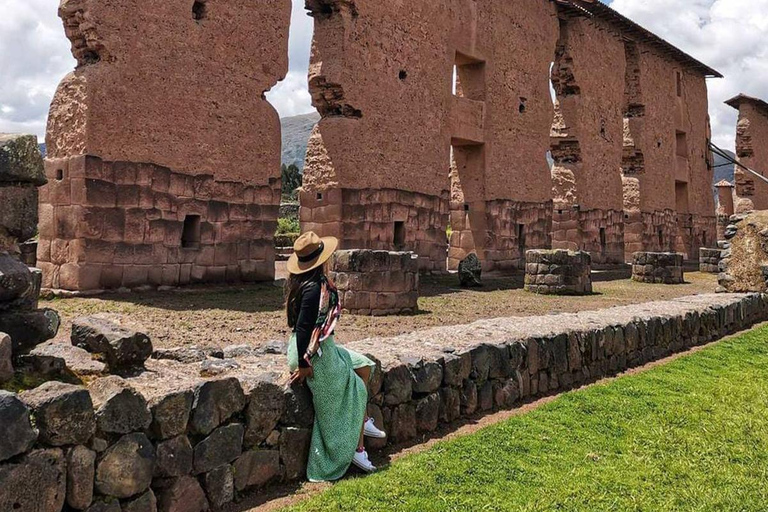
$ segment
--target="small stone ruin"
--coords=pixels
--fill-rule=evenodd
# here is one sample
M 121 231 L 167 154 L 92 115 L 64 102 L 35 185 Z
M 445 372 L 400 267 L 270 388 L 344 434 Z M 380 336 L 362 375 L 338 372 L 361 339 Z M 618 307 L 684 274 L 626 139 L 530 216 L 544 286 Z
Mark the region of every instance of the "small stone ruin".
M 683 254 L 673 253 L 637 252 L 633 254 L 632 275 L 632 280 L 637 282 L 661 284 L 684 284 L 684 273 L 683 268 L 684 258 Z
M 459 282 L 462 287 L 482 287 L 482 282 L 481 278 L 482 274 L 482 265 L 479 259 L 475 253 L 471 253 L 459 263 L 458 270 Z
M 369 315 L 390 315 L 415 312 L 418 308 L 419 269 L 417 256 L 410 252 L 396 252 L 365 250 L 344 250 L 336 252 L 330 263 L 330 275 L 339 290 L 340 298 L 344 310 L 352 314 Z
M 708 248 L 700 248 L 699 255 L 699 268 L 700 272 L 705 273 L 717 274 L 720 272 L 719 267 L 722 256 L 722 250 L 718 248 L 714 249 Z
M 525 290 L 533 293 L 549 295 L 584 295 L 592 293 L 591 268 L 591 258 L 589 253 L 581 251 L 577 252 L 562 250 L 529 250 L 526 254 Z

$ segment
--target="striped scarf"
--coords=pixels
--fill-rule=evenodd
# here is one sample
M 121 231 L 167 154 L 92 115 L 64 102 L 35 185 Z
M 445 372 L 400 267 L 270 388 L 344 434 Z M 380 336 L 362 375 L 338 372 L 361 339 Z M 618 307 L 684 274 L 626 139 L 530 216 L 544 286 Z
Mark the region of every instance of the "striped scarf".
M 341 314 L 341 305 L 339 299 L 338 292 L 334 285 L 324 276 L 320 279 L 321 291 L 318 316 L 316 323 L 310 339 L 310 343 L 305 358 L 307 361 L 316 354 L 320 357 L 322 357 L 321 343 L 332 335 L 334 331 Z

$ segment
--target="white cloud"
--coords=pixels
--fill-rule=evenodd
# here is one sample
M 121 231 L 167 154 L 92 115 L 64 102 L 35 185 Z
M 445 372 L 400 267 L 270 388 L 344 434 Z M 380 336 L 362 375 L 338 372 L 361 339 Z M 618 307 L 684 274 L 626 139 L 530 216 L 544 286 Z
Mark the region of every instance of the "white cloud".
M 722 102 L 740 92 L 768 99 L 768 38 L 768 0 L 614 0 L 611 6 L 726 75 L 726 79 L 710 81 L 710 109 L 715 142 L 732 148 L 735 134 L 736 112 Z M 59 81 L 75 64 L 57 12 L 58 0 L 0 0 L 0 73 L 0 131 L 27 132 L 44 136 L 46 115 L 51 98 Z M 306 113 L 313 110 L 307 88 L 307 73 L 312 33 L 312 20 L 306 14 L 303 0 L 294 0 L 290 36 L 290 70 L 286 78 L 266 95 L 282 117 Z
M 714 143 L 733 150 L 737 112 L 722 102 L 740 93 L 768 99 L 768 35 L 768 0 L 642 0 L 614 0 L 610 6 L 725 75 L 725 79 L 712 79 L 708 81 L 711 119 Z

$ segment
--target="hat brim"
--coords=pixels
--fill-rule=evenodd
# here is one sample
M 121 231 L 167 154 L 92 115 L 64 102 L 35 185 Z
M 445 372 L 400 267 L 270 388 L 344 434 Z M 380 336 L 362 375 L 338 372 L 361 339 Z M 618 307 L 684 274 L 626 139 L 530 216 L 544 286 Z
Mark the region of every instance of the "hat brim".
M 299 261 L 298 257 L 295 252 L 289 257 L 287 264 L 287 269 L 289 273 L 297 275 L 305 273 L 315 269 L 324 264 L 333 254 L 337 250 L 339 242 L 337 238 L 333 237 L 322 237 L 321 240 L 323 243 L 324 249 L 317 257 L 310 261 L 304 262 Z

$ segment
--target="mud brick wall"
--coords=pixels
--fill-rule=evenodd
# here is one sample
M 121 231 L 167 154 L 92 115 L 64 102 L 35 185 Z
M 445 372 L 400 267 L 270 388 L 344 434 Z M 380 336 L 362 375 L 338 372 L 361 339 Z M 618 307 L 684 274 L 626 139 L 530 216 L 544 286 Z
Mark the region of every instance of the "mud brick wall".
M 560 250 L 551 251 L 539 250 L 530 250 L 526 254 L 525 290 L 534 293 L 548 295 L 584 295 L 592 293 L 591 266 L 591 258 L 589 253 Z
M 722 257 L 723 250 L 707 248 L 700 248 L 699 265 L 700 272 L 707 273 L 718 274 Z
M 743 95 L 739 95 L 726 103 L 739 111 L 739 115 L 736 134 L 736 154 L 740 163 L 763 174 L 768 166 L 768 148 L 760 142 L 768 139 L 768 105 L 765 101 Z M 743 213 L 754 210 L 763 210 L 768 208 L 768 184 L 740 168 L 736 168 L 734 175 L 735 183 L 735 213 Z
M 423 271 L 444 270 L 447 250 L 447 236 L 444 226 L 447 226 L 448 212 L 447 193 L 440 197 L 393 189 L 368 190 L 348 189 L 327 189 L 322 192 L 300 191 L 301 207 L 300 213 L 302 230 L 339 238 L 341 249 L 369 249 L 378 251 L 407 250 L 417 253 L 419 268 Z
M 58 9 L 78 67 L 62 79 L 53 99 L 48 120 L 46 172 L 52 182 L 41 198 L 41 232 L 39 254 L 47 287 L 81 291 L 219 281 L 268 280 L 274 277 L 272 243 L 280 189 L 280 128 L 278 114 L 262 95 L 285 76 L 288 65 L 287 46 L 291 7 L 290 0 L 267 0 L 257 4 L 227 0 L 215 2 L 178 0 L 142 2 L 131 0 L 110 6 L 96 0 L 66 0 Z M 190 226 L 183 229 L 186 215 Z M 253 48 L 261 48 L 255 59 Z
M 684 258 L 682 254 L 676 253 L 664 253 L 638 252 L 633 255 L 632 272 L 632 280 L 638 282 L 664 284 L 684 284 L 683 267 Z
M 49 181 L 41 190 L 40 240 L 38 246 L 38 263 L 44 272 L 44 288 L 74 290 L 92 290 L 186 285 L 192 283 L 272 280 L 274 276 L 275 251 L 273 242 L 281 192 L 279 179 L 270 180 L 269 186 L 250 186 L 240 182 L 219 181 L 211 175 L 191 175 L 174 172 L 167 167 L 129 162 L 107 162 L 95 157 L 81 156 L 61 159 L 47 158 L 46 171 Z
M 463 259 L 476 250 L 477 245 L 475 235 L 485 240 L 483 271 L 494 271 L 511 272 L 522 268 L 525 263 L 525 254 L 528 249 L 551 247 L 552 202 L 537 204 L 503 200 L 487 201 L 482 211 L 486 215 L 483 224 L 488 230 L 479 232 L 472 229 L 475 214 L 465 210 L 463 203 L 451 203 L 450 224 L 452 230 L 448 258 L 448 270 L 456 270 Z
M 361 250 L 342 250 L 335 253 L 330 264 L 330 275 L 338 289 L 343 310 L 352 314 L 367 315 L 390 315 L 415 312 L 418 308 L 419 286 L 419 270 L 417 256 L 410 252 L 396 252 Z

